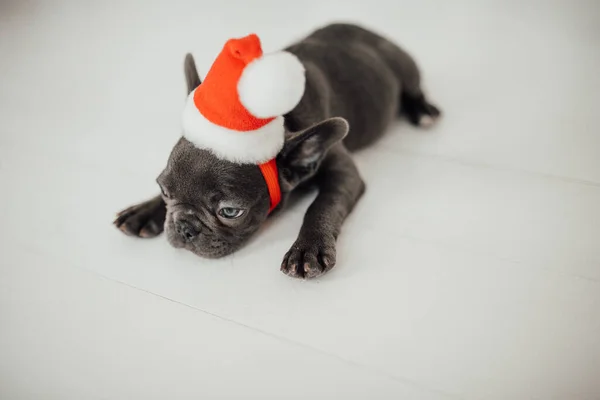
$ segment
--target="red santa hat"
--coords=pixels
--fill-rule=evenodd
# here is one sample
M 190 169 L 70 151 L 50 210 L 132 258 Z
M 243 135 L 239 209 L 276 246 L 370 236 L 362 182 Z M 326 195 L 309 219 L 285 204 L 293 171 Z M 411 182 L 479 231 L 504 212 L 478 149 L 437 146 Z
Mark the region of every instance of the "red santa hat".
M 218 157 L 232 162 L 257 164 L 261 168 L 271 195 L 271 209 L 275 207 L 281 198 L 279 191 L 275 158 L 284 145 L 284 122 L 283 115 L 291 111 L 300 101 L 304 93 L 305 85 L 305 73 L 303 65 L 293 54 L 283 51 L 263 55 L 260 41 L 257 35 L 252 34 L 242 38 L 229 40 L 216 59 L 201 85 L 190 93 L 183 114 L 184 137 L 200 148 L 210 150 Z
M 210 150 L 220 158 L 239 163 L 252 163 L 259 164 L 274 158 L 282 148 L 284 139 L 283 115 L 291 111 L 299 102 L 304 92 L 305 82 L 304 67 L 293 54 L 283 51 L 263 55 L 259 37 L 253 34 L 242 38 L 229 40 L 213 64 L 201 85 L 190 94 L 183 115 L 184 136 L 198 147 Z

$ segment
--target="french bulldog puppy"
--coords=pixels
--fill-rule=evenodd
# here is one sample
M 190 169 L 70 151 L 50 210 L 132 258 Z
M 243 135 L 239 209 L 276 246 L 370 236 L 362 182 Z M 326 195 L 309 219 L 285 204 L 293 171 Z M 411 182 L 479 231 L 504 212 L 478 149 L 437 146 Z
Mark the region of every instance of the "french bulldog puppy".
M 284 149 L 276 156 L 282 200 L 276 211 L 284 207 L 289 194 L 295 189 L 307 184 L 316 185 L 319 193 L 307 211 L 297 239 L 283 259 L 280 271 L 295 278 L 315 278 L 332 269 L 336 262 L 336 241 L 343 223 L 365 190 L 365 185 L 350 153 L 369 145 L 381 137 L 392 120 L 402 114 L 414 125 L 427 127 L 441 115 L 439 109 L 427 101 L 422 89 L 420 74 L 414 60 L 398 46 L 377 34 L 351 24 L 334 24 L 319 29 L 286 49 L 297 57 L 305 67 L 306 81 L 305 92 L 299 104 L 285 116 L 286 139 Z M 209 151 L 198 148 L 182 137 L 173 148 L 166 167 L 157 179 L 162 194 L 121 211 L 114 223 L 123 233 L 144 238 L 157 237 L 164 229 L 171 245 L 191 251 L 199 256 L 210 258 L 223 257 L 236 251 L 257 231 L 269 215 L 270 200 L 265 181 L 257 165 L 239 164 L 219 159 Z M 184 65 L 188 94 L 201 83 L 192 55 L 187 54 Z

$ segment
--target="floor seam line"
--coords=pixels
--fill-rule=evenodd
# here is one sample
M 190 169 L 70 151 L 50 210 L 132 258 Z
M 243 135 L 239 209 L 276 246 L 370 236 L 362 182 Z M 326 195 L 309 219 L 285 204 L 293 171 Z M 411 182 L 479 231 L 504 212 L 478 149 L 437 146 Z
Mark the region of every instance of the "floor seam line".
M 244 328 L 287 344 L 309 350 L 320 355 L 335 359 L 345 364 L 374 373 L 416 389 L 423 391 L 440 395 L 453 400 L 466 400 L 463 397 L 450 393 L 424 386 L 407 378 L 394 375 L 382 370 L 344 358 L 340 356 L 288 338 L 279 335 L 268 331 L 263 330 L 212 312 L 171 298 L 104 275 L 98 272 L 84 268 L 84 270 L 108 281 L 116 283 L 137 291 L 142 292 L 185 307 L 228 323 Z M 77 267 L 73 268 L 82 269 Z

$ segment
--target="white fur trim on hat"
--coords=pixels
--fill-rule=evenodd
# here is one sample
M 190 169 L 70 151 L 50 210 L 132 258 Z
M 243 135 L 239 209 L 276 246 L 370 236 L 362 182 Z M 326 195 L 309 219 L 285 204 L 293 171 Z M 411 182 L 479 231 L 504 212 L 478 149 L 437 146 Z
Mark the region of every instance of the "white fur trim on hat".
M 269 123 L 256 130 L 248 131 L 237 131 L 217 125 L 209 121 L 199 112 L 194 103 L 194 90 L 189 95 L 183 113 L 183 136 L 199 148 L 210 150 L 219 158 L 238 163 L 258 164 L 266 162 L 276 157 L 279 152 L 283 147 L 284 141 L 284 118 L 279 116 Z
M 258 118 L 268 118 L 283 115 L 293 110 L 301 100 L 305 89 L 305 72 L 304 67 L 297 57 L 285 51 L 267 54 L 254 60 L 245 67 L 238 83 L 238 92 L 241 103 L 251 114 Z

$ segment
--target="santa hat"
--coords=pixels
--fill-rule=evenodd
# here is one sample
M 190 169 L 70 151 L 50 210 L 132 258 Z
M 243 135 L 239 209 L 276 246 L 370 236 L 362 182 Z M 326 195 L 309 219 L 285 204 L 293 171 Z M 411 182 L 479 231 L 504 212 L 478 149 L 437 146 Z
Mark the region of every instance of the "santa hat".
M 301 100 L 305 87 L 304 67 L 293 54 L 283 51 L 263 55 L 260 41 L 257 35 L 252 34 L 242 38 L 228 40 L 216 59 L 201 85 L 190 93 L 183 114 L 184 137 L 198 147 L 212 151 L 217 157 L 236 163 L 257 164 L 263 173 L 271 196 L 271 210 L 276 206 L 280 199 L 279 186 L 275 158 L 284 145 L 284 122 L 283 115 L 291 111 Z

